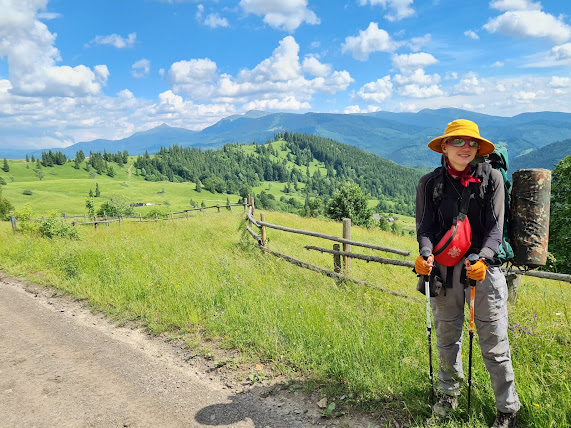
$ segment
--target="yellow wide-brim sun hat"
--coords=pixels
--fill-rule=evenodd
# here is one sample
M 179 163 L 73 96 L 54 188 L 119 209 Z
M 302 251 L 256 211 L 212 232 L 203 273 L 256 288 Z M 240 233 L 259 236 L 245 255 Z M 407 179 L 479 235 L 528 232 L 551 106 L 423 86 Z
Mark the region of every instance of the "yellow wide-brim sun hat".
M 441 145 L 442 141 L 450 137 L 461 136 L 474 138 L 480 142 L 480 147 L 477 154 L 480 156 L 486 155 L 492 153 L 495 149 L 494 144 L 488 140 L 480 136 L 477 124 L 469 120 L 463 119 L 458 119 L 448 123 L 444 135 L 435 138 L 429 142 L 428 147 L 432 150 L 438 153 L 443 153 Z

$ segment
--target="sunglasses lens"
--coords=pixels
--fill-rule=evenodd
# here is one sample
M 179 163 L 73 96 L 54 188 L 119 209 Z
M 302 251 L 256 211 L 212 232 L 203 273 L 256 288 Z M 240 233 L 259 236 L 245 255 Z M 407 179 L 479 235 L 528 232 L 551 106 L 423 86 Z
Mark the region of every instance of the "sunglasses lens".
M 469 147 L 470 147 L 474 148 L 479 146 L 478 142 L 474 140 L 467 140 L 459 138 L 458 138 L 451 140 L 451 144 L 455 147 L 462 147 L 468 142 Z

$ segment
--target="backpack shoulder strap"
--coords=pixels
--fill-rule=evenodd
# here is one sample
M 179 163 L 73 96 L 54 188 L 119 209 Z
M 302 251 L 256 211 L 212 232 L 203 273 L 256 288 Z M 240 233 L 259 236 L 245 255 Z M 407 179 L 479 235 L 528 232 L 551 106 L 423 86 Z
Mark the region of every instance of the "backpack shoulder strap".
M 433 204 L 437 209 L 440 205 L 444 191 L 444 177 L 445 171 L 442 166 L 435 169 L 432 174 L 434 178 L 433 181 L 433 188 L 432 192 Z
M 493 168 L 491 164 L 487 161 L 482 162 L 477 164 L 474 171 L 473 176 L 480 179 L 481 183 L 479 187 L 479 192 L 477 192 L 477 196 L 481 203 L 483 202 L 490 179 L 490 173 L 492 168 Z

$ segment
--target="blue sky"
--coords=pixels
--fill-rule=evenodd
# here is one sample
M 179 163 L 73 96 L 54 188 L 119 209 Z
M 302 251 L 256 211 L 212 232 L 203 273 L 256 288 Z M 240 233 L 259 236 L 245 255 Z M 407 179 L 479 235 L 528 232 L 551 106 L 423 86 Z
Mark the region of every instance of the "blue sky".
M 325 112 L 354 113 L 378 111 L 412 112 L 427 108 L 455 107 L 504 117 L 532 111 L 571 111 L 571 6 L 569 0 L 495 0 L 489 1 L 425 0 L 0 0 L 0 148 L 23 148 L 61 147 L 98 138 L 117 139 L 163 124 L 199 130 L 233 114 L 242 114 L 252 109 L 273 112 Z

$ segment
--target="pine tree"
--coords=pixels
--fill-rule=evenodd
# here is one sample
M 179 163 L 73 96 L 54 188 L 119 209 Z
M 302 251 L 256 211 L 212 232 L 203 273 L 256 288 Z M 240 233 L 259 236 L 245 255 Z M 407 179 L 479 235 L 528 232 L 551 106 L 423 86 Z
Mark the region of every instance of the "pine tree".
M 10 168 L 6 158 L 4 158 L 3 163 L 3 167 L 1 168 L 5 171 L 3 172 L 9 172 L 10 170 Z
M 96 183 L 95 196 L 95 197 L 99 197 L 100 196 L 100 192 L 98 183 Z

